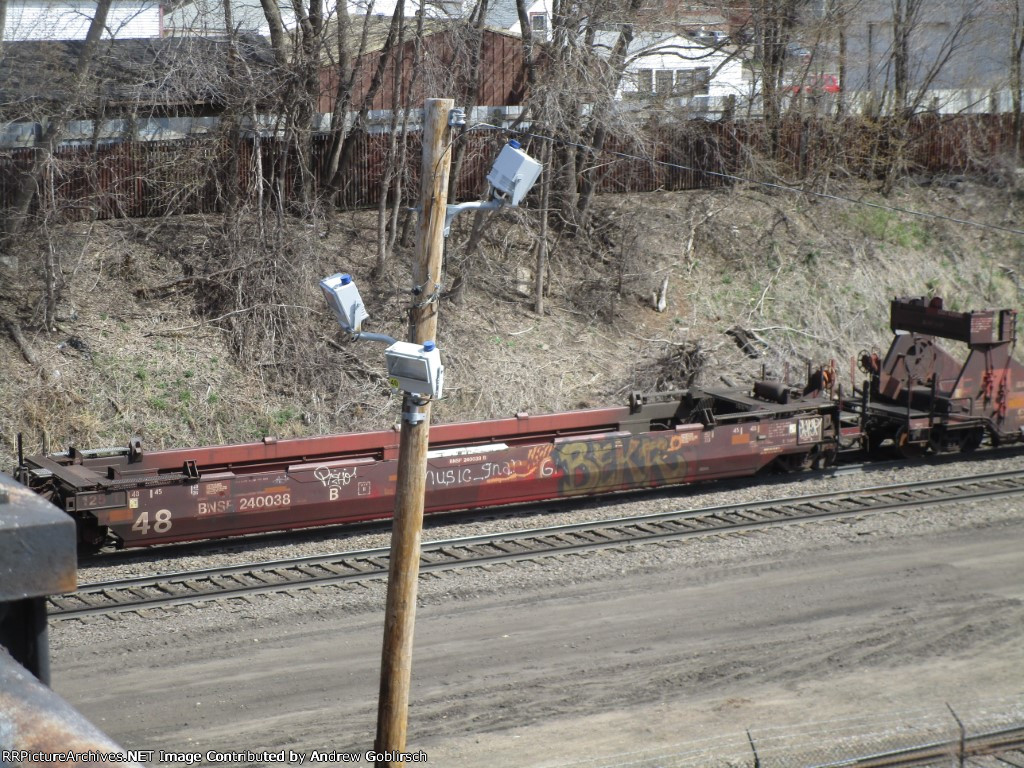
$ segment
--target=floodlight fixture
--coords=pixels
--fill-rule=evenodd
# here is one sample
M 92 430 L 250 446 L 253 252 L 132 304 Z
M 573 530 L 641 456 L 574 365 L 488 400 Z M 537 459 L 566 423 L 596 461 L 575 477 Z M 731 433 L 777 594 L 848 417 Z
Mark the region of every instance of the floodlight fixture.
M 487 177 L 493 191 L 491 200 L 472 201 L 447 205 L 443 233 L 445 237 L 449 236 L 451 224 L 457 215 L 467 210 L 498 210 L 508 205 L 517 206 L 531 189 L 540 175 L 543 166 L 533 159 L 521 149 L 521 145 L 516 140 L 509 140 L 495 160 Z
M 358 333 L 363 321 L 369 318 L 358 290 L 350 275 L 346 273 L 337 273 L 320 281 L 320 286 L 329 305 L 342 329 L 351 333 Z
M 515 206 L 519 204 L 536 182 L 543 166 L 521 149 L 521 143 L 511 138 L 496 158 L 486 179 L 494 189 L 496 195 L 504 199 L 507 203 Z
M 411 395 L 425 396 L 435 399 L 441 398 L 443 386 L 444 367 L 441 363 L 439 351 L 433 341 L 427 341 L 422 344 L 398 341 L 387 348 L 386 357 L 389 379 L 392 386 Z

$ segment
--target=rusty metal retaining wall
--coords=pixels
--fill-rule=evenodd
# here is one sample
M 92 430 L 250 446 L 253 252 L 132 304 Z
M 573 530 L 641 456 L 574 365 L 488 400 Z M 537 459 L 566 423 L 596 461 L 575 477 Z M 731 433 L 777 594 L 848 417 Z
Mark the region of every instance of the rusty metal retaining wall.
M 884 127 L 857 117 L 840 122 L 823 118 L 785 120 L 772 153 L 763 123 L 687 121 L 646 134 L 642 150 L 636 141 L 610 139 L 602 152 L 583 154 L 583 166 L 594 170 L 600 192 L 636 192 L 706 188 L 729 183 L 728 175 L 761 177 L 758 162 L 771 161 L 773 174 L 797 181 L 837 170 L 859 176 L 877 176 L 892 155 L 894 143 Z M 221 211 L 225 203 L 228 145 L 217 139 L 164 142 L 125 142 L 96 148 L 62 147 L 46 171 L 42 197 L 60 218 L 70 220 L 160 216 Z M 925 173 L 965 173 L 983 170 L 997 158 L 1013 153 L 1012 115 L 966 115 L 949 117 L 923 116 L 914 120 L 899 148 L 907 171 Z M 256 202 L 261 190 L 264 203 L 289 205 L 300 198 L 296 153 L 278 139 L 262 139 L 258 148 L 251 139 L 237 145 L 238 186 L 245 201 Z M 334 201 L 341 208 L 373 207 L 378 201 L 390 137 L 386 133 L 360 137 L 354 148 L 352 165 Z M 469 133 L 465 166 L 456 182 L 460 198 L 472 198 L 484 191 L 486 174 L 500 138 L 495 134 Z M 0 208 L 11 205 L 18 179 L 31 163 L 33 149 L 16 149 L 0 153 Z M 414 198 L 418 187 L 419 135 L 407 137 L 406 199 Z M 318 168 L 329 149 L 326 138 L 318 137 L 313 142 L 313 184 L 320 189 L 324 183 Z

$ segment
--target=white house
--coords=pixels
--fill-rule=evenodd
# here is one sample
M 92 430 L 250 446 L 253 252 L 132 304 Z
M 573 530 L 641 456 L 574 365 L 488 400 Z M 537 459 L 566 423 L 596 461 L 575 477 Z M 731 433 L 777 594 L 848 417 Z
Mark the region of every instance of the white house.
M 750 101 L 752 85 L 742 59 L 735 47 L 726 45 L 706 45 L 686 36 L 669 33 L 641 33 L 633 39 L 626 56 L 626 71 L 616 97 L 639 108 L 651 103 L 687 107 L 702 112 L 722 112 L 730 103 L 738 108 Z M 596 51 L 608 56 L 618 36 L 614 31 L 600 34 L 595 42 Z
M 222 0 L 179 0 L 168 10 L 165 20 L 165 35 L 220 35 L 225 33 L 224 13 Z M 389 0 L 374 0 L 371 6 L 369 0 L 348 0 L 347 9 L 352 18 L 363 18 L 367 16 L 390 18 L 399 2 L 403 2 L 403 13 L 411 19 L 423 6 L 429 18 L 461 17 L 463 13 L 462 0 Z M 269 29 L 260 0 L 232 0 L 232 26 L 238 32 L 269 36 Z M 289 0 L 278 0 L 283 24 L 289 29 L 295 27 L 295 13 Z M 335 20 L 337 5 L 333 0 L 325 0 L 324 8 L 325 19 L 329 22 Z
M 499 1 L 489 8 L 487 20 L 491 25 L 517 35 L 521 35 L 522 29 L 515 2 Z M 533 0 L 526 8 L 533 35 L 536 39 L 549 40 L 551 33 L 551 0 Z
M 3 40 L 8 41 L 84 39 L 96 10 L 96 3 L 82 0 L 9 0 L 3 32 Z M 161 3 L 157 0 L 113 0 L 108 14 L 104 38 L 128 39 L 160 37 L 163 32 L 163 16 Z
M 119 39 L 157 38 L 169 35 L 223 35 L 225 31 L 223 0 L 113 0 L 108 15 L 104 37 Z M 85 38 L 96 9 L 95 0 L 9 0 L 2 39 L 9 41 L 48 40 L 80 40 Z M 232 27 L 238 33 L 268 35 L 269 29 L 260 0 L 232 0 Z M 371 8 L 368 0 L 349 0 L 348 7 L 352 16 L 364 16 L 368 13 L 391 17 L 398 2 L 403 2 L 407 16 L 413 16 L 421 7 L 421 0 L 375 0 Z M 463 13 L 462 0 L 427 0 L 423 4 L 429 17 L 460 17 Z M 286 27 L 293 27 L 295 15 L 290 2 L 281 0 L 280 5 L 282 19 Z M 332 0 L 324 3 L 326 17 L 333 17 L 337 6 Z

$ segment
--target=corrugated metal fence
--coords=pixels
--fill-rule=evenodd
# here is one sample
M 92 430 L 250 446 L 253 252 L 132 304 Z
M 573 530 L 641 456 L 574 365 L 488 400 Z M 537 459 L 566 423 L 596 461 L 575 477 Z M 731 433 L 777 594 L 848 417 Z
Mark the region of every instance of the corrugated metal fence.
M 46 170 L 41 198 L 63 219 L 146 217 L 221 211 L 227 199 L 228 158 L 237 156 L 238 186 L 242 199 L 251 203 L 262 197 L 265 204 L 289 206 L 300 198 L 298 160 L 293 148 L 276 139 L 244 140 L 234 150 L 222 141 L 209 139 L 166 142 L 126 142 L 94 148 L 70 147 L 60 149 Z M 773 158 L 768 156 L 768 141 L 763 123 L 689 121 L 647 133 L 641 141 L 609 140 L 601 152 L 583 152 L 581 169 L 596 174 L 599 192 L 633 192 L 706 188 L 730 183 L 729 176 L 762 177 L 758 163 L 771 161 L 773 178 L 786 177 L 796 181 L 837 168 L 859 176 L 876 176 L 892 155 L 894 143 L 883 127 L 857 118 L 842 122 L 819 119 L 786 119 L 779 133 Z M 1012 153 L 1013 128 L 1010 114 L 916 118 L 900 145 L 906 169 L 914 173 L 967 173 L 986 169 L 997 157 Z M 370 207 L 378 203 L 390 138 L 386 133 L 359 137 L 353 152 L 354 160 L 333 201 L 340 208 Z M 468 142 L 465 164 L 456 182 L 460 199 L 472 198 L 485 191 L 485 177 L 502 138 L 497 134 L 469 133 L 462 140 Z M 32 149 L 17 149 L 0 154 L 0 206 L 12 204 L 19 179 L 32 162 Z M 416 197 L 421 148 L 418 134 L 409 134 L 404 184 L 408 200 Z M 314 139 L 311 163 L 314 188 L 323 189 L 322 166 L 330 147 L 325 136 Z

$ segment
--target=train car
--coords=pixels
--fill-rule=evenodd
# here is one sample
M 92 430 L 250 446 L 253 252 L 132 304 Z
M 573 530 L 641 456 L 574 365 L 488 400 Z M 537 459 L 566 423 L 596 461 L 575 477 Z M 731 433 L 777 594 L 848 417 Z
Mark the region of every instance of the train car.
M 971 451 L 986 440 L 995 446 L 1024 440 L 1024 366 L 1013 359 L 1017 314 L 1014 310 L 948 311 L 939 299 L 896 298 L 890 303 L 893 342 L 885 355 L 862 353 L 860 363 L 868 378 L 845 399 L 831 365 L 808 375 L 808 385 L 798 389 L 777 381 L 756 381 L 751 388 L 709 388 L 631 397 L 628 406 L 434 426 L 430 430 L 425 513 L 513 504 L 753 475 L 769 467 L 790 471 L 830 464 L 841 449 L 896 450 L 908 459 L 926 452 Z M 393 513 L 400 432 L 389 430 L 226 446 L 147 452 L 137 438 L 124 448 L 67 452 L 19 459 L 16 477 L 75 517 L 82 547 L 133 547 L 386 518 Z M 940 338 L 964 344 L 968 353 L 963 361 L 938 344 Z
M 631 398 L 628 406 L 434 426 L 430 432 L 425 505 L 427 513 L 614 492 L 754 474 L 771 465 L 790 470 L 831 462 L 837 453 L 840 420 L 837 402 L 824 392 L 804 393 L 777 382 L 758 382 L 753 389 L 700 389 Z M 101 450 L 70 449 L 63 453 L 22 459 L 16 473 L 21 482 L 44 495 L 76 519 L 82 547 L 134 547 L 386 518 L 393 513 L 399 443 L 398 430 L 285 440 L 266 438 L 260 443 L 147 452 L 137 438 L 124 448 Z
M 927 452 L 974 451 L 986 437 L 993 446 L 1020 441 L 1024 435 L 1024 366 L 1012 357 L 1016 339 L 1017 312 L 1011 309 L 956 312 L 944 309 L 941 297 L 932 299 L 896 298 L 891 303 L 890 324 L 895 336 L 885 357 L 863 353 L 859 365 L 869 376 L 862 389 L 862 400 L 858 415 L 867 448 L 872 452 L 888 440 L 908 459 Z M 968 353 L 963 362 L 938 343 L 937 338 L 965 344 Z

